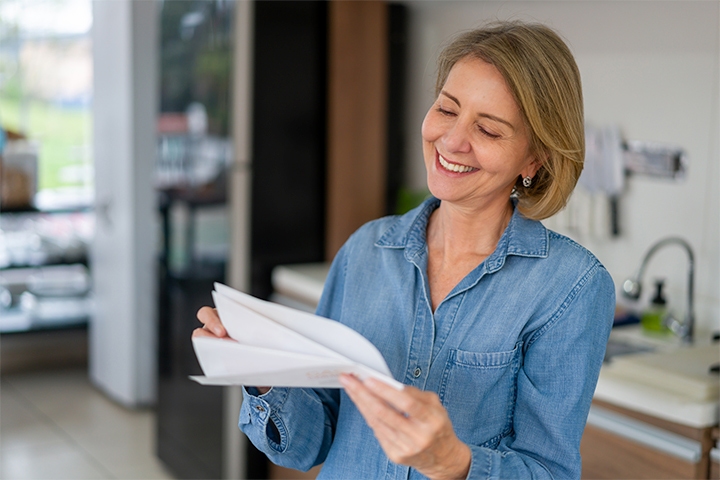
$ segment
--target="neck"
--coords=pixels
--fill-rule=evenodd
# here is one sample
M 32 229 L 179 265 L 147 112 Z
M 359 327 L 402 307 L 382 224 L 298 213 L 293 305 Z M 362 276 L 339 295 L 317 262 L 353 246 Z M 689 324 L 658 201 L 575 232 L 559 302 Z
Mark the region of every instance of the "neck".
M 446 202 L 442 202 L 432 215 L 428 227 L 428 245 L 432 248 L 439 248 L 452 257 L 471 255 L 485 257 L 489 256 L 495 249 L 512 216 L 513 210 L 510 200 L 491 207 L 474 208 Z

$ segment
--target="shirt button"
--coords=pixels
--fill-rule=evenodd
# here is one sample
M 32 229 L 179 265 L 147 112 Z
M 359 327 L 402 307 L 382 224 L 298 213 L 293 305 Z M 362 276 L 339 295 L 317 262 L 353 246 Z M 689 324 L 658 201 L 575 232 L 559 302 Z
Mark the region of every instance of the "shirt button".
M 264 412 L 265 410 L 263 406 L 259 405 L 258 405 L 255 407 L 258 412 Z
M 421 375 L 422 371 L 421 368 L 417 367 L 414 371 L 413 374 L 415 378 L 417 378 Z

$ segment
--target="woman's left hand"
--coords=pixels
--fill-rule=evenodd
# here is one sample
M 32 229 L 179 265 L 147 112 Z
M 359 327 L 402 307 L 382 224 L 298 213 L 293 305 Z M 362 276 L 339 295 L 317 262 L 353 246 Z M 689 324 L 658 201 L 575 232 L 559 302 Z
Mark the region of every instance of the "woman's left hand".
M 396 463 L 410 466 L 431 479 L 451 479 L 466 478 L 470 467 L 471 459 L 471 449 L 456 436 L 447 412 L 434 392 L 425 392 L 407 385 L 401 392 L 380 381 L 370 378 L 363 382 L 351 375 L 342 374 L 340 379 L 347 393 L 372 429 L 381 446 L 390 460 Z

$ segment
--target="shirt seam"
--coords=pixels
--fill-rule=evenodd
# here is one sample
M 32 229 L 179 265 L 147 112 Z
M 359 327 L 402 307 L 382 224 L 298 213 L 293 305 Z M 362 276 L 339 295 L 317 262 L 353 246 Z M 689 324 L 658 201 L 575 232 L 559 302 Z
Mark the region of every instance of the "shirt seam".
M 546 332 L 556 324 L 558 320 L 562 317 L 574 300 L 579 294 L 590 280 L 602 266 L 599 262 L 595 261 L 580 279 L 569 293 L 555 312 L 553 313 L 548 321 L 530 337 L 527 343 L 528 348 Z

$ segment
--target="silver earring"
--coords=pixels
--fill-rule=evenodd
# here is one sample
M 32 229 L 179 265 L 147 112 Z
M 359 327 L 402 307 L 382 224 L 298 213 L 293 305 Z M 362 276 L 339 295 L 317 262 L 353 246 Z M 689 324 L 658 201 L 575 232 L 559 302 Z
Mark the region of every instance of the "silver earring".
M 525 188 L 529 188 L 532 184 L 532 178 L 533 177 L 527 176 L 523 178 L 522 183 Z

